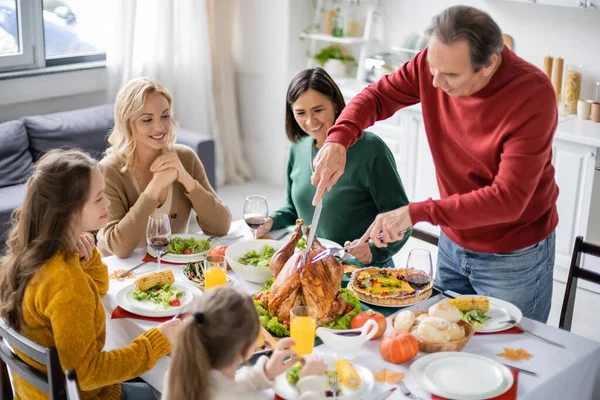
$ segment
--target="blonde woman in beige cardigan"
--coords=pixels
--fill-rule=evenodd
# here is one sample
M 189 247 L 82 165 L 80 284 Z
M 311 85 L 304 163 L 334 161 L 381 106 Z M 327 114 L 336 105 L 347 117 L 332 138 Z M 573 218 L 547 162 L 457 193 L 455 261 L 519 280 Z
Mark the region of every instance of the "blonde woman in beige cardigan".
M 231 223 L 231 213 L 219 198 L 208 181 L 202 162 L 191 148 L 174 143 L 176 123 L 172 115 L 172 98 L 166 89 L 159 83 L 148 78 L 136 78 L 124 85 L 118 93 L 115 105 L 115 127 L 108 139 L 110 146 L 100 164 L 106 183 L 106 194 L 110 201 L 108 224 L 98 235 L 98 247 L 103 255 L 114 254 L 125 259 L 137 248 L 146 245 L 145 233 L 148 217 L 158 211 L 168 214 L 173 233 L 187 233 L 191 208 L 196 211 L 198 224 L 207 235 L 223 236 L 227 234 Z

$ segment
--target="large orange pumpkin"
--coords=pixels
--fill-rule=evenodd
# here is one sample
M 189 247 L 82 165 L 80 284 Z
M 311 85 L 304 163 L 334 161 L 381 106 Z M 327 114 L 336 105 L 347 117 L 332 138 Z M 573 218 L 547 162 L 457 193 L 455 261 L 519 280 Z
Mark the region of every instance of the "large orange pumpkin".
M 419 350 L 419 344 L 415 337 L 409 333 L 405 332 L 393 332 L 385 336 L 381 340 L 379 349 L 381 357 L 386 361 L 395 364 L 400 364 L 408 361 L 414 358 L 417 354 Z

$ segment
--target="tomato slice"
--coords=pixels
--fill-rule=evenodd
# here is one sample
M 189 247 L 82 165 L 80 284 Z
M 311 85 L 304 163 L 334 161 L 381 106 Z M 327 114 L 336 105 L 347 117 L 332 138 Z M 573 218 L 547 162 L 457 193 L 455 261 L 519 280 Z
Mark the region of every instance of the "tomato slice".
M 181 303 L 179 299 L 174 299 L 169 302 L 169 306 L 176 307 L 181 305 Z
M 183 254 L 192 254 L 192 253 L 191 249 L 184 249 Z

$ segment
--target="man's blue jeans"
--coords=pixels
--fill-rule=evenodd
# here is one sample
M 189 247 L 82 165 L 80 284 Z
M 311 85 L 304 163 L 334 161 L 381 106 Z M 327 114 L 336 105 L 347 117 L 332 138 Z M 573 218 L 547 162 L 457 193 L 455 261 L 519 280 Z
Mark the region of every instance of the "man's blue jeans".
M 547 238 L 536 244 L 513 252 L 500 254 L 481 253 L 468 250 L 454 243 L 442 232 L 439 240 L 436 284 L 443 288 L 462 294 L 475 294 L 491 296 L 505 300 L 517 306 L 522 312 L 524 316 L 546 324 L 550 312 L 553 286 L 553 275 L 555 256 L 555 233 L 550 234 Z

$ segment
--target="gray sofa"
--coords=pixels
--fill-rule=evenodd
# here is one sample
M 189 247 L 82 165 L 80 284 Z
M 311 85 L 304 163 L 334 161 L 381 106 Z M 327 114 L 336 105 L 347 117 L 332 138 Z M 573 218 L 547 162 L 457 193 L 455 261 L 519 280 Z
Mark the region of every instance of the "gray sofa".
M 25 193 L 25 183 L 31 172 L 34 163 L 47 151 L 56 148 L 78 148 L 87 152 L 95 158 L 100 159 L 107 146 L 107 136 L 114 123 L 112 103 L 95 107 L 51 114 L 25 117 L 17 120 L 0 123 L 0 251 L 4 248 L 7 234 L 10 227 L 10 214 L 22 203 Z M 195 150 L 203 163 L 210 183 L 216 190 L 215 173 L 215 147 L 213 138 L 180 128 L 176 142 L 189 146 Z

